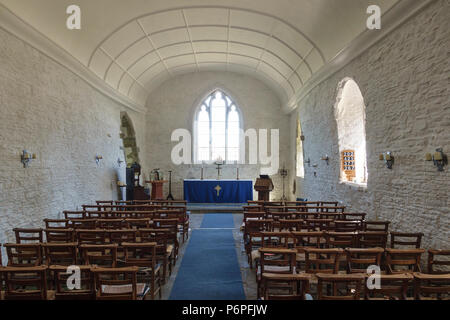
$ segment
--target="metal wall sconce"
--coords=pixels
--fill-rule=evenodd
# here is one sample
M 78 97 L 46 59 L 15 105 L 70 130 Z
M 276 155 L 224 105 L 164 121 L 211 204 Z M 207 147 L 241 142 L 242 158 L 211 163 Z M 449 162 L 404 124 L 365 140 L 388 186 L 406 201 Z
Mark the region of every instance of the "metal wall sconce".
M 25 169 L 26 168 L 27 168 L 32 160 L 35 160 L 37 158 L 36 155 L 37 154 L 32 154 L 25 150 L 24 149 L 21 155 L 21 161 Z
M 310 166 L 311 162 L 309 157 L 308 160 L 304 161 L 305 164 L 308 164 L 308 167 L 312 166 L 311 165 Z
M 394 163 L 394 157 L 391 152 L 387 151 L 389 152 L 383 153 L 385 154 L 380 154 L 379 160 L 385 161 L 386 165 L 388 169 L 392 169 L 392 167 Z
M 445 171 L 444 170 L 444 166 L 448 164 L 448 160 L 447 156 L 443 153 L 443 149 L 442 148 L 438 148 L 434 154 L 432 155 L 429 153 L 426 154 L 426 161 L 433 161 L 435 166 L 437 167 L 439 172 Z
M 121 164 L 125 162 L 126 161 L 121 160 L 119 157 L 117 161 L 119 167 L 121 167 Z
M 101 159 L 102 161 L 103 157 L 100 155 L 96 155 L 95 160 L 98 166 L 99 163 Z
M 329 156 L 327 155 L 324 156 L 320 159 L 326 161 L 326 164 L 329 165 Z

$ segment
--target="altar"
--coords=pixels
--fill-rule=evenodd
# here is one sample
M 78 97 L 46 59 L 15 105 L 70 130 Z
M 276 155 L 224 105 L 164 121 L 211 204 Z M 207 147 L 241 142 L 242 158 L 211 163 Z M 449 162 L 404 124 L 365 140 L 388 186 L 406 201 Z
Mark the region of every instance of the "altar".
M 245 203 L 249 200 L 253 200 L 253 180 L 200 180 L 194 179 L 196 180 L 184 180 L 184 199 L 189 203 Z

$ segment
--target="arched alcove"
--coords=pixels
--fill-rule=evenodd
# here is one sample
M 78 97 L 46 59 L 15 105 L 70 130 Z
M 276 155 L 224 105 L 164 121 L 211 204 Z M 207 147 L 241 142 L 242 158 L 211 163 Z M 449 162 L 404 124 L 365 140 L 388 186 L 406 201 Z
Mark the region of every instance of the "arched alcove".
M 134 127 L 130 118 L 126 112 L 121 112 L 121 137 L 123 141 L 123 149 L 127 166 L 130 167 L 134 162 L 140 163 L 139 156 L 139 148 L 137 147 L 136 138 Z
M 337 124 L 339 151 L 341 157 L 340 176 L 340 181 L 345 182 L 349 182 L 366 185 L 368 176 L 367 171 L 366 146 L 365 119 L 365 108 L 364 99 L 357 83 L 352 78 L 346 78 L 339 83 L 337 101 L 335 107 L 335 116 Z

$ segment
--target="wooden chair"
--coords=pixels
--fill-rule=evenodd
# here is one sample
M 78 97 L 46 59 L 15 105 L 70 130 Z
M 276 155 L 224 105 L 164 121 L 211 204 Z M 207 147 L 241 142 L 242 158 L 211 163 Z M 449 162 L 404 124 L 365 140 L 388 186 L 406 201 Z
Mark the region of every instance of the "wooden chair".
M 101 245 L 107 243 L 107 234 L 106 230 L 96 229 L 90 229 L 88 230 L 80 229 L 76 231 L 76 235 L 77 241 L 80 244 L 96 244 Z
M 379 231 L 361 231 L 363 232 L 358 232 L 358 246 L 362 248 L 372 248 L 377 247 L 386 248 L 387 244 L 388 234 L 387 232 Z
M 152 223 L 151 219 L 147 218 L 143 218 L 139 219 L 135 218 L 127 218 L 124 220 L 124 224 L 127 229 L 132 229 L 137 230 L 141 228 L 145 228 L 149 229 L 152 224 Z
M 162 283 L 165 283 L 167 275 L 167 270 L 171 276 L 172 272 L 172 264 L 174 252 L 174 248 L 173 245 L 169 245 L 169 241 L 170 231 L 165 229 L 139 229 L 138 233 L 141 242 L 152 242 L 156 243 L 156 252 L 157 262 L 162 264 L 163 269 L 162 276 Z
M 117 265 L 117 252 L 118 244 L 91 245 L 85 244 L 81 244 L 79 247 L 81 254 L 83 260 L 85 265 L 92 265 L 115 268 Z
M 96 201 L 96 204 L 100 206 L 103 205 L 114 205 L 114 202 L 116 201 L 111 201 L 107 200 L 109 201 Z
M 305 269 L 306 273 L 314 273 L 312 274 L 320 273 L 324 273 L 337 274 L 339 267 L 339 256 L 344 253 L 344 249 L 334 248 L 323 249 L 311 248 L 305 248 Z
M 352 273 L 367 273 L 367 268 L 372 265 L 375 265 L 381 267 L 381 259 L 384 252 L 384 248 L 368 248 L 364 249 L 360 248 L 346 248 L 345 250 L 347 261 L 347 273 L 351 274 Z
M 371 288 L 366 284 L 365 289 L 364 295 L 366 300 L 407 300 L 407 293 L 409 286 L 411 282 L 414 277 L 410 274 L 390 274 L 392 275 L 381 274 L 378 279 L 380 284 L 380 288 Z M 369 279 L 370 275 L 366 275 L 366 283 Z
M 419 249 L 421 246 L 421 242 L 423 235 L 423 233 L 408 233 L 396 232 L 392 232 L 390 233 L 391 237 L 391 248 L 399 249 L 403 248 L 406 249 L 405 247 L 409 248 L 411 247 Z
M 414 295 L 417 300 L 433 299 L 440 300 L 450 300 L 450 274 L 432 274 L 414 273 Z
M 43 241 L 43 229 L 39 228 L 14 228 L 13 231 L 15 233 L 16 243 L 20 244 L 23 243 L 42 243 Z
M 362 225 L 362 221 L 358 220 L 337 220 L 335 221 L 334 222 L 335 232 L 356 232 L 361 231 L 363 227 Z
M 119 245 L 124 242 L 133 243 L 137 242 L 136 241 L 137 235 L 137 230 L 131 229 L 125 229 L 121 230 L 106 230 L 107 236 L 108 241 L 109 239 L 109 243 L 115 243 Z
M 65 229 L 69 228 L 69 225 L 70 221 L 66 219 L 44 219 L 45 227 L 45 229 Z
M 144 274 L 145 283 L 149 283 L 150 287 L 150 294 L 151 300 L 154 300 L 156 294 L 159 293 L 159 298 L 162 298 L 160 266 L 157 262 L 158 259 L 156 253 L 157 242 L 153 242 L 151 243 L 123 243 L 122 245 L 124 249 L 124 262 L 125 266 L 136 266 L 140 267 L 139 272 Z
M 96 219 L 96 227 L 97 229 L 112 230 L 119 230 L 124 228 L 124 223 L 123 219 Z
M 261 283 L 262 297 L 264 297 L 264 300 L 305 300 L 305 294 L 309 292 L 309 283 L 312 275 L 306 274 L 283 274 L 267 273 L 263 273 L 261 277 Z M 282 289 L 283 285 L 289 289 L 287 293 Z
M 364 221 L 367 214 L 365 213 L 344 213 L 346 212 L 342 213 L 343 220 L 352 221 L 359 221 L 363 222 Z
M 314 219 L 306 219 L 305 222 L 305 226 L 306 230 L 311 232 L 318 231 L 328 231 L 332 229 L 331 224 L 333 223 L 333 219 L 324 219 L 316 218 Z
M 3 244 L 6 250 L 8 259 L 8 266 L 13 267 L 31 267 L 38 266 L 42 264 L 42 251 L 41 244 L 37 243 L 32 243 L 10 244 L 6 243 L 8 244 Z
M 68 288 L 68 278 L 74 274 L 67 271 L 72 271 L 66 266 L 53 265 L 48 268 L 53 275 L 55 292 L 55 300 L 91 300 L 95 299 L 95 288 L 93 276 L 91 272 L 91 266 L 81 265 L 72 265 L 78 269 L 80 273 L 80 277 L 79 288 Z
M 92 229 L 90 230 L 96 229 L 96 220 L 94 219 L 70 219 L 69 226 L 69 227 L 77 230 L 80 229 Z
M 292 237 L 290 232 L 263 232 L 261 233 L 262 241 L 262 247 L 267 248 L 288 248 L 290 243 L 293 245 L 293 244 L 291 240 Z
M 4 267 L 0 269 L 0 272 L 3 276 L 5 283 L 5 289 L 6 287 L 4 298 L 6 300 L 47 300 L 47 266 L 38 265 L 40 266 L 24 267 Z
M 326 246 L 329 248 L 338 248 L 357 247 L 358 239 L 358 233 L 356 232 L 325 232 L 326 242 Z
M 63 211 L 64 217 L 66 220 L 79 219 L 85 219 L 86 217 L 86 212 L 84 211 Z
M 387 271 L 390 274 L 406 273 L 421 272 L 420 263 L 421 255 L 426 251 L 423 249 L 397 249 L 387 248 L 385 251 Z M 402 269 L 397 269 L 397 267 L 400 268 Z
M 78 244 L 79 243 L 74 242 L 70 243 L 43 243 L 42 246 L 44 250 L 45 262 L 48 265 L 57 265 L 68 266 L 77 264 Z
M 364 221 L 363 224 L 363 231 L 369 232 L 373 231 L 374 232 L 388 232 L 389 230 L 390 221 Z
M 296 266 L 296 250 L 281 248 L 259 248 L 258 250 L 260 256 L 258 270 L 256 275 L 257 285 L 257 292 L 258 298 L 262 297 L 262 274 L 265 273 L 288 274 L 294 274 Z M 289 287 L 285 284 L 280 284 L 282 288 Z
M 305 228 L 304 221 L 300 219 L 280 219 L 278 222 L 279 226 L 279 230 L 280 232 L 287 231 L 295 231 L 299 232 L 303 230 Z
M 428 273 L 431 274 L 449 274 L 450 272 L 450 250 L 439 250 L 432 249 L 428 250 Z M 439 269 L 435 269 L 436 266 Z M 442 260 L 437 260 L 440 258 Z
M 123 268 L 92 268 L 91 271 L 94 275 L 96 291 L 96 300 L 143 300 L 148 290 L 147 286 L 142 283 L 137 284 L 137 274 L 140 268 L 136 267 L 127 267 Z
M 75 230 L 73 229 L 67 228 L 69 229 L 45 229 L 44 231 L 46 235 L 46 241 L 49 243 L 56 243 L 73 242 L 75 239 Z
M 318 296 L 318 300 L 360 300 L 361 295 L 362 283 L 366 277 L 362 274 L 331 274 L 317 273 L 316 276 L 318 280 L 317 290 Z M 333 291 L 324 295 L 324 285 L 327 286 L 326 291 Z M 331 290 L 327 290 L 330 288 L 331 286 Z
M 169 244 L 173 244 L 173 249 L 174 251 L 172 257 L 172 261 L 173 265 L 175 265 L 178 255 L 179 248 L 178 231 L 178 219 L 153 219 L 154 228 L 158 229 L 162 229 L 169 230 L 168 237 Z

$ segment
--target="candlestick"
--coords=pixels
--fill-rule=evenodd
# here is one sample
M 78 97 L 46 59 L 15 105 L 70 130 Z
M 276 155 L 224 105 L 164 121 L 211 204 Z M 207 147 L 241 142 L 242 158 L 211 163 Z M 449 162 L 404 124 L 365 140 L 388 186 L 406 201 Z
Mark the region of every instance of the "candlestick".
M 204 180 L 204 169 L 202 166 L 201 171 L 201 180 Z
M 239 167 L 237 167 L 237 178 L 235 179 L 239 180 Z

